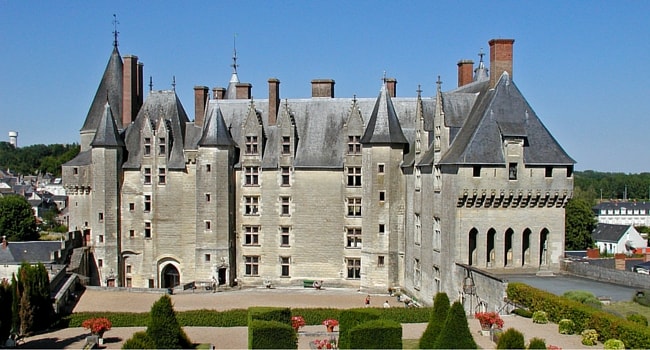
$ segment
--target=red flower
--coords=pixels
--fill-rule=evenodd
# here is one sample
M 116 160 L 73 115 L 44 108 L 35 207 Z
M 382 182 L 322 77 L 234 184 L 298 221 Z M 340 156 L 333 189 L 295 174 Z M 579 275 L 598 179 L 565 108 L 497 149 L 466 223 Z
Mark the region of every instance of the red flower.
M 327 319 L 323 321 L 322 324 L 328 327 L 331 327 L 338 326 L 339 322 L 337 320 L 333 319 Z
M 297 332 L 298 330 L 298 329 L 304 326 L 305 326 L 305 321 L 303 317 L 301 316 L 292 316 L 291 320 L 292 324 L 292 326 Z
M 106 318 L 92 318 L 86 320 L 82 322 L 82 327 L 90 330 L 92 334 L 102 334 L 107 331 L 111 329 L 112 325 L 111 321 Z
M 494 325 L 498 329 L 502 329 L 504 323 L 502 319 L 497 312 L 478 312 L 475 314 L 475 318 L 478 319 L 482 327 L 490 328 Z

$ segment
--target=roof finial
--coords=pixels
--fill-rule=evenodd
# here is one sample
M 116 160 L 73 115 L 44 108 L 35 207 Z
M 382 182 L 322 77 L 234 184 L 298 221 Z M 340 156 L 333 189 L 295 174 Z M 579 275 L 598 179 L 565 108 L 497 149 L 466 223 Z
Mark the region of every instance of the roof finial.
M 149 89 L 150 93 L 153 89 L 152 75 L 151 77 L 150 75 L 150 80 L 149 85 L 150 91 Z
M 353 102 L 356 103 L 357 101 L 356 94 L 353 94 Z
M 416 90 L 418 98 L 419 97 L 421 97 L 421 91 L 422 93 L 421 86 L 422 85 L 418 84 L 418 89 Z
M 113 18 L 114 18 L 112 22 L 114 26 L 114 30 L 113 33 L 114 37 L 114 41 L 113 44 L 116 49 L 118 45 L 118 35 L 119 33 L 117 29 L 117 24 L 118 26 L 119 22 L 116 18 L 116 14 L 113 14 Z
M 480 58 L 480 63 L 484 62 L 483 61 L 483 56 L 486 54 L 483 52 L 483 48 L 481 48 L 479 54 L 478 54 Z
M 438 77 L 438 78 L 436 82 L 438 90 L 439 88 L 440 90 L 442 83 L 441 78 L 439 74 Z
M 172 85 L 173 91 L 175 91 L 176 82 L 175 79 L 175 75 L 173 76 Z
M 384 84 L 385 84 L 387 80 L 386 76 L 386 72 L 384 69 L 383 74 L 382 80 Z
M 236 40 L 237 34 L 238 33 L 235 33 L 233 39 L 233 64 L 231 65 L 233 68 L 233 73 L 237 73 L 237 68 L 238 66 L 236 62 L 237 62 Z

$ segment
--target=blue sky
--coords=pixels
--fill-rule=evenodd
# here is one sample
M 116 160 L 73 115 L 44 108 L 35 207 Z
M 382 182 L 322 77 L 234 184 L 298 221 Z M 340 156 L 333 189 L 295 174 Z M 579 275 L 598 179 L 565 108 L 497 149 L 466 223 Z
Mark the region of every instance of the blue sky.
M 252 97 L 267 98 L 267 81 L 271 76 L 280 79 L 280 98 L 309 97 L 311 79 L 334 78 L 336 97 L 375 97 L 380 89 L 383 72 L 397 79 L 397 96 L 415 96 L 419 84 L 425 97 L 434 95 L 436 78 L 440 74 L 444 91 L 457 86 L 457 60 L 478 60 L 478 50 L 489 51 L 487 42 L 493 38 L 514 38 L 513 79 L 542 121 L 569 154 L 577 161 L 576 170 L 637 173 L 650 171 L 650 114 L 648 72 L 650 57 L 650 1 L 220 1 L 0 1 L 0 140 L 8 140 L 8 131 L 17 131 L 19 145 L 79 142 L 79 133 L 112 50 L 113 14 L 117 14 L 120 53 L 137 55 L 144 64 L 145 81 L 152 77 L 155 90 L 170 89 L 175 76 L 176 91 L 188 114 L 193 115 L 193 86 L 226 86 L 230 77 L 234 35 L 237 49 L 240 81 L 253 84 Z

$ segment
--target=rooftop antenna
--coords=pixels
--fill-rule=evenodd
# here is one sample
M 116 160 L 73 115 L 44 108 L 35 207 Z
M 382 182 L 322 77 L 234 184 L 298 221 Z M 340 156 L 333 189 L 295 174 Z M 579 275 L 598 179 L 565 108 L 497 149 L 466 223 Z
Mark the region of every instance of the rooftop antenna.
M 116 18 L 116 14 L 113 14 L 113 20 L 112 22 L 114 26 L 114 32 L 113 30 L 114 40 L 113 44 L 115 48 L 116 47 L 118 46 L 118 37 L 119 31 L 117 30 L 117 26 L 119 23 L 119 22 Z
M 236 40 L 237 35 L 235 32 L 233 39 L 233 64 L 231 65 L 233 68 L 233 73 L 237 73 L 237 68 L 238 66 L 236 62 L 237 62 Z

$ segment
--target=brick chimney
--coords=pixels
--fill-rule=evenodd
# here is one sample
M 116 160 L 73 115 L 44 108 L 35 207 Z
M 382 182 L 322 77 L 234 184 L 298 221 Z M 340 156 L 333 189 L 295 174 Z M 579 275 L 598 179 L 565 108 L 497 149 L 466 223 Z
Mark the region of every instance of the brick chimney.
M 268 125 L 275 125 L 277 121 L 277 116 L 280 103 L 279 90 L 280 80 L 276 78 L 270 78 L 268 81 L 269 94 L 268 99 L 269 106 L 268 117 Z
M 493 39 L 489 41 L 490 51 L 490 88 L 494 88 L 499 79 L 504 71 L 508 73 L 511 81 L 513 77 L 513 49 L 514 39 Z
M 391 98 L 395 98 L 396 96 L 396 88 L 397 80 L 394 78 L 386 78 L 386 85 L 389 95 Z
M 312 91 L 312 98 L 317 97 L 325 97 L 334 98 L 334 87 L 335 81 L 331 79 L 315 79 L 311 81 Z
M 221 100 L 225 98 L 226 88 L 222 87 L 214 87 L 213 90 L 213 98 L 217 100 Z
M 461 60 L 457 62 L 458 70 L 458 87 L 460 87 L 470 83 L 473 81 L 473 60 Z
M 138 57 L 133 55 L 124 56 L 123 73 L 123 90 L 122 113 L 121 120 L 123 128 L 126 128 L 134 119 L 139 109 L 139 101 L 138 92 L 143 89 L 138 89 L 140 79 L 139 78 L 140 69 L 138 63 Z
M 196 126 L 203 126 L 204 121 L 205 109 L 209 96 L 209 88 L 206 86 L 194 86 L 194 97 L 195 109 L 194 122 Z
M 138 99 L 138 105 L 137 110 L 139 113 L 139 111 L 143 104 L 143 97 L 144 93 L 143 86 L 143 69 L 144 65 L 142 62 L 138 62 L 138 73 L 137 77 L 138 77 L 137 85 L 138 89 L 137 93 Z M 136 115 L 137 117 L 137 112 Z
M 249 83 L 237 83 L 236 86 L 236 99 L 250 99 L 251 97 L 251 91 L 252 85 Z

